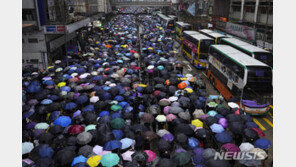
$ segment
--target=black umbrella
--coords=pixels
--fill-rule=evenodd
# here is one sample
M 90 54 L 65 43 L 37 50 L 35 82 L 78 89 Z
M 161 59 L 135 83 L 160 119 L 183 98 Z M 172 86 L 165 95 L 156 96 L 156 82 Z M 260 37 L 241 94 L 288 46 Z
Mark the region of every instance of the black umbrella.
M 85 145 L 85 146 L 79 148 L 78 155 L 84 155 L 82 156 L 87 157 L 92 153 L 93 147 L 89 145 Z
M 243 123 L 239 122 L 231 122 L 229 125 L 229 127 L 230 131 L 231 131 L 235 134 L 242 134 L 243 132 L 244 127 Z
M 192 136 L 194 135 L 194 131 L 193 130 L 188 124 L 182 123 L 177 125 L 176 124 L 175 130 L 175 134 L 182 133 L 183 133 L 187 136 Z
M 135 133 L 139 132 L 143 132 L 148 130 L 148 129 L 145 125 L 141 124 L 136 124 L 132 126 L 132 128 Z
M 123 167 L 140 167 L 140 164 L 138 162 L 134 161 L 130 162 L 128 162 L 123 165 Z
M 176 135 L 176 142 L 181 145 L 184 146 L 186 146 L 188 142 L 188 138 L 184 133 L 180 133 Z
M 215 117 L 210 116 L 206 118 L 205 121 L 206 125 L 210 127 L 212 125 L 215 123 L 218 123 L 219 120 Z
M 52 142 L 52 140 L 54 136 L 49 132 L 48 133 L 44 133 L 39 136 L 39 143 L 42 144 L 51 144 Z
M 95 122 L 97 118 L 97 114 L 94 113 L 96 112 L 87 111 L 85 112 L 83 112 L 83 114 L 84 120 L 86 124 L 91 124 Z
M 64 130 L 64 128 L 62 126 L 58 125 L 52 125 L 49 130 L 49 132 L 53 134 L 53 135 L 62 134 Z
M 54 158 L 56 163 L 55 165 L 58 166 L 70 166 L 73 160 L 76 156 L 75 152 L 72 150 L 68 149 L 64 149 L 59 151 L 58 151 L 55 156 Z
M 76 137 L 72 136 L 70 136 L 67 140 L 67 145 L 70 146 L 75 146 L 77 144 L 77 140 Z
M 199 128 L 201 129 L 197 129 L 195 132 L 196 136 L 199 138 L 208 138 L 210 134 L 210 133 L 207 129 L 203 128 Z
M 100 145 L 104 145 L 109 141 L 114 140 L 114 136 L 112 132 L 108 132 L 104 133 L 100 132 L 97 131 L 97 138 L 96 142 Z
M 35 162 L 35 164 L 36 166 L 41 167 L 53 167 L 54 165 L 54 161 L 50 158 L 41 158 L 39 159 Z
M 145 162 L 148 158 L 148 156 L 145 152 L 141 151 L 136 151 L 136 152 L 132 154 L 132 157 L 133 161 L 140 162 Z
M 101 117 L 98 121 L 99 124 L 109 124 L 111 121 L 111 116 L 106 115 L 106 116 Z
M 254 130 L 250 128 L 247 128 L 243 130 L 244 137 L 245 137 L 247 141 L 254 141 L 258 139 L 259 138 L 258 133 Z
M 152 131 L 146 131 L 142 133 L 143 138 L 149 141 L 150 141 L 157 138 L 158 136 Z
M 243 119 L 239 116 L 241 115 L 232 114 L 228 114 L 226 117 L 226 119 L 230 122 L 241 122 L 242 120 Z
M 228 114 L 229 114 L 230 111 L 228 111 L 230 110 L 225 107 L 219 107 L 221 108 L 217 108 L 217 112 L 222 115 L 225 116 Z
M 169 142 L 163 139 L 161 139 L 157 142 L 158 150 L 161 152 L 166 151 L 171 149 L 171 146 Z

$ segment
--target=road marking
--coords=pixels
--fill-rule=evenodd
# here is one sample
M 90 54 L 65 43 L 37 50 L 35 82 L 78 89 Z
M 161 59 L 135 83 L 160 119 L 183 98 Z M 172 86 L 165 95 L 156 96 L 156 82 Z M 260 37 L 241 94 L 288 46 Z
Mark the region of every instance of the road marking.
M 253 118 L 253 121 L 264 131 L 267 129 L 255 118 Z
M 269 114 L 272 119 L 273 117 L 273 116 L 269 111 L 268 114 Z
M 270 105 L 270 108 L 273 109 L 273 105 Z
M 263 118 L 265 121 L 266 122 L 272 127 L 273 127 L 273 125 L 267 118 Z
M 191 69 L 190 65 L 187 65 L 189 71 L 192 71 L 192 67 Z

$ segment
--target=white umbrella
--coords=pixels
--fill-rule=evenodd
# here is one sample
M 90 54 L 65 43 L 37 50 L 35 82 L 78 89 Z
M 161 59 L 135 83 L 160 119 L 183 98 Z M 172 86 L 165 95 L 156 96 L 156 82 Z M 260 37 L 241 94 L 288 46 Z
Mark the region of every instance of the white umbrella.
M 97 71 L 93 71 L 92 70 L 91 75 L 95 76 L 99 74 L 98 73 Z
M 80 78 L 85 78 L 90 75 L 89 73 L 85 73 L 81 75 L 80 74 Z
M 154 66 L 152 65 L 150 65 L 146 68 L 149 70 L 154 69 Z
M 57 60 L 56 59 L 55 64 L 57 64 L 61 63 L 61 60 Z
M 172 102 L 174 102 L 178 100 L 178 97 L 174 96 L 170 96 L 172 97 L 169 97 L 169 100 Z
M 205 114 L 202 109 L 196 109 L 193 113 L 193 115 L 194 119 L 198 119 L 202 117 L 204 114 L 205 116 Z
M 159 122 L 166 122 L 166 116 L 164 115 L 158 115 L 155 119 Z
M 131 163 L 132 159 L 132 154 L 134 154 L 134 151 L 127 150 L 129 151 L 124 152 L 122 155 L 123 160 L 130 161 Z
M 94 96 L 90 98 L 90 102 L 93 103 L 97 103 L 95 102 L 99 101 L 99 97 L 98 96 Z
M 230 108 L 239 108 L 239 105 L 233 102 L 229 102 L 228 105 Z
M 117 86 L 116 85 L 115 83 L 112 83 L 108 86 L 113 87 Z
M 245 142 L 243 143 L 239 146 L 239 149 L 242 151 L 244 151 L 246 152 L 253 148 L 255 147 L 250 143 L 249 142 Z
M 260 160 L 263 160 L 267 158 L 268 156 L 266 152 L 262 149 L 258 148 L 253 148 L 248 151 L 250 152 L 256 154 Z
M 33 143 L 29 142 L 25 142 L 23 143 L 22 144 L 22 155 L 25 154 L 29 153 L 33 150 L 34 146 Z
M 71 76 L 74 77 L 78 76 L 78 73 L 72 73 Z
M 166 134 L 170 134 L 170 132 L 165 129 L 162 129 L 157 131 L 157 135 L 161 137 Z

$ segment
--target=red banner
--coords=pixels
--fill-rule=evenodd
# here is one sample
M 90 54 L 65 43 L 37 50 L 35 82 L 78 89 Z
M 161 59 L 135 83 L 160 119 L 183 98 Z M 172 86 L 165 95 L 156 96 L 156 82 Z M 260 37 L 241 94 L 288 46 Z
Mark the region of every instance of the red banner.
M 184 44 L 190 48 L 194 53 L 197 52 L 197 48 L 194 44 L 189 41 L 185 39 L 183 39 L 183 44 Z

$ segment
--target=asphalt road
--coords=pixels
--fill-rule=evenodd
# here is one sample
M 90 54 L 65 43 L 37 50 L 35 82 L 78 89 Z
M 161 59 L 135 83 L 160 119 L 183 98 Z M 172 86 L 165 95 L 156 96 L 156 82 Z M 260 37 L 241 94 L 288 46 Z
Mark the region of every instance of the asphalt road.
M 201 77 L 198 77 L 204 81 L 206 85 L 206 89 L 209 95 L 220 95 L 220 94 L 209 82 L 205 75 L 206 71 L 204 70 L 198 70 L 193 66 L 192 66 L 190 62 L 182 56 L 181 49 L 180 45 L 176 42 L 175 41 L 174 46 L 174 47 L 177 52 L 177 57 L 176 55 L 177 60 L 183 63 L 183 74 L 185 75 L 189 73 L 193 75 L 197 75 Z M 265 165 L 266 167 L 270 167 L 270 165 L 273 155 L 273 112 L 269 112 L 266 116 L 254 116 L 253 119 L 254 121 L 260 128 L 265 134 L 265 138 L 271 141 L 272 142 L 272 146 L 271 147 L 268 151 L 268 155 L 269 155 L 268 159 Z M 228 103 L 224 103 L 225 106 Z

